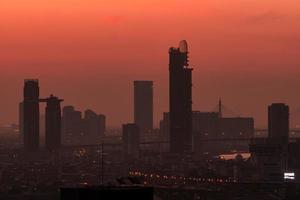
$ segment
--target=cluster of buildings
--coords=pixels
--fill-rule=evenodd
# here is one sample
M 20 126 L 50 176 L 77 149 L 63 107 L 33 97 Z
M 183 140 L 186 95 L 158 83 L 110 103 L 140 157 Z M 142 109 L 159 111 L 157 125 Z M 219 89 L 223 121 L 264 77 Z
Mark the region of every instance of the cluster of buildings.
M 67 143 L 69 139 L 75 140 L 83 142 L 82 139 L 86 138 L 85 142 L 96 142 L 96 138 L 103 136 L 105 131 L 105 116 L 97 114 L 91 110 L 86 110 L 83 119 L 81 115 L 81 112 L 77 111 L 71 106 L 64 106 L 62 115 L 60 103 L 64 100 L 52 95 L 47 98 L 40 98 L 39 93 L 39 82 L 35 79 L 29 79 L 24 81 L 23 101 L 19 105 L 19 126 L 20 132 L 23 137 L 24 149 L 29 152 L 38 152 L 40 145 L 40 103 L 46 103 L 45 114 L 45 148 L 53 152 L 59 150 L 63 142 Z
M 188 54 L 188 46 L 186 41 L 181 41 L 178 48 L 172 47 L 169 50 L 169 112 L 165 112 L 160 123 L 159 131 L 160 135 L 158 140 L 164 141 L 167 145 L 169 150 L 172 154 L 186 154 L 194 152 L 201 153 L 206 152 L 221 152 L 233 150 L 248 150 L 248 145 L 247 141 L 241 142 L 239 140 L 248 139 L 254 137 L 254 122 L 253 118 L 244 118 L 240 117 L 232 118 L 226 118 L 222 116 L 221 101 L 219 112 L 207 112 L 193 111 L 192 106 L 192 69 L 189 65 Z M 136 132 L 138 127 L 140 134 L 140 140 L 147 143 L 147 135 L 154 132 L 153 129 L 153 81 L 134 81 L 134 124 L 129 125 L 132 127 L 136 124 L 136 127 L 132 128 L 132 132 Z M 221 141 L 225 139 L 237 140 L 235 144 L 231 141 L 226 145 L 222 145 L 216 144 L 216 139 Z M 127 129 L 123 129 L 123 137 L 127 134 Z M 135 144 L 137 137 L 133 137 L 132 144 Z M 126 138 L 125 143 L 128 142 Z
M 29 79 L 31 80 L 25 80 L 24 84 L 23 99 L 19 106 L 19 114 L 20 118 L 19 119 L 20 129 L 23 136 L 24 147 L 26 151 L 36 151 L 39 149 L 40 137 L 39 130 L 40 132 L 40 114 L 39 103 L 44 102 L 46 103 L 46 108 L 45 112 L 46 118 L 46 125 L 45 123 L 46 131 L 45 140 L 46 148 L 51 151 L 55 151 L 60 147 L 61 143 L 61 108 L 60 104 L 63 100 L 51 95 L 47 98 L 39 98 L 39 85 L 37 80 Z
M 256 138 L 251 141 L 249 149 L 252 158 L 257 170 L 258 179 L 262 181 L 272 182 L 289 181 L 294 181 L 299 178 L 295 176 L 300 174 L 300 163 L 298 158 L 300 151 L 300 139 L 289 140 L 289 108 L 287 105 L 280 103 L 276 103 L 268 106 L 268 134 L 267 138 Z
M 78 111 L 72 106 L 64 106 L 62 114 L 62 137 L 65 144 L 97 144 L 98 140 L 104 136 L 106 128 L 106 117 L 102 114 L 98 114 L 93 111 L 89 109 L 84 112 L 84 116 L 83 117 L 82 112 Z
M 222 104 L 220 99 L 218 112 L 204 112 L 192 110 L 192 69 L 189 65 L 188 54 L 188 47 L 186 41 L 181 41 L 178 47 L 169 49 L 169 112 L 163 113 L 163 118 L 160 122 L 159 130 L 153 129 L 153 81 L 137 80 L 133 82 L 134 94 L 134 122 L 122 124 L 122 135 L 116 137 L 111 145 L 118 153 L 111 153 L 124 158 L 123 162 L 129 164 L 137 163 L 137 166 L 146 168 L 157 165 L 158 159 L 167 166 L 175 166 L 172 172 L 185 172 L 200 159 L 205 160 L 205 154 L 214 157 L 222 153 L 231 152 L 251 152 L 251 163 L 257 171 L 257 180 L 268 181 L 281 181 L 285 179 L 294 180 L 300 168 L 300 163 L 297 158 L 298 152 L 300 153 L 300 142 L 296 140 L 290 141 L 289 136 L 289 108 L 284 104 L 272 104 L 269 108 L 268 138 L 255 138 L 254 132 L 254 119 L 250 117 L 223 117 Z M 105 135 L 106 129 L 106 117 L 102 114 L 98 114 L 91 110 L 87 110 L 83 113 L 77 110 L 72 106 L 66 106 L 61 110 L 60 104 L 63 100 L 52 95 L 47 98 L 40 98 L 38 80 L 25 80 L 24 93 L 24 100 L 20 104 L 20 126 L 21 132 L 24 137 L 24 146 L 26 151 L 36 151 L 39 147 L 39 123 L 40 116 L 39 103 L 43 102 L 47 103 L 45 114 L 45 145 L 48 150 L 55 151 L 62 149 L 62 143 L 66 146 L 77 145 L 90 145 L 90 149 L 98 148 L 101 143 L 103 144 L 109 136 Z M 161 148 L 155 144 L 162 144 L 168 147 L 165 155 L 156 157 L 152 153 Z M 141 156 L 141 146 L 153 145 L 150 154 L 149 159 L 145 157 L 145 150 Z M 79 149 L 78 155 L 85 155 L 85 150 Z M 94 155 L 98 154 L 91 150 Z M 74 153 L 72 149 L 70 155 Z M 178 171 L 174 170 L 178 166 Z

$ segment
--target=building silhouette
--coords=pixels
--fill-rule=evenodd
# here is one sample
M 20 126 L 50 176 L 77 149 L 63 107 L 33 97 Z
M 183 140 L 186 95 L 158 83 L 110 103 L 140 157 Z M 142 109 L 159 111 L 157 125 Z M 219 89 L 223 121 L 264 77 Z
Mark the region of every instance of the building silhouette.
M 102 114 L 99 114 L 98 116 L 99 130 L 99 134 L 100 136 L 104 136 L 105 135 L 106 127 L 106 116 Z
M 89 138 L 91 141 L 95 141 L 98 137 L 103 136 L 105 131 L 105 116 L 103 115 L 99 115 L 93 111 L 89 109 L 85 111 L 84 122 L 84 130 L 83 130 L 85 137 Z
M 252 140 L 249 147 L 249 150 L 254 161 L 254 163 L 258 171 L 259 177 L 262 181 L 273 182 L 282 182 L 284 177 L 284 173 L 288 170 L 289 146 L 289 107 L 282 103 L 274 103 L 268 107 L 268 138 L 257 138 Z M 293 144 L 289 147 L 292 148 Z
M 164 119 L 160 120 L 159 127 L 160 134 L 165 141 L 169 141 L 170 139 L 170 119 L 169 119 L 170 117 L 169 112 L 164 112 L 163 114 L 163 118 Z
M 73 106 L 65 106 L 63 107 L 62 126 L 62 134 L 64 139 L 70 138 L 77 137 L 81 135 L 83 131 L 83 124 L 82 113 L 79 111 L 75 110 Z
M 192 152 L 192 68 L 188 68 L 188 49 L 186 41 L 181 41 L 178 48 L 171 47 L 169 50 L 169 97 L 170 125 L 170 152 L 177 153 Z
M 151 81 L 134 81 L 134 123 L 135 123 L 139 126 L 140 130 L 143 135 L 153 129 L 153 82 Z
M 24 93 L 23 108 L 23 118 L 23 124 L 24 142 L 24 146 L 26 151 L 34 151 L 38 150 L 39 146 L 39 85 L 38 80 L 34 79 L 26 79 L 24 82 L 24 90 L 23 95 Z
M 45 142 L 46 148 L 51 151 L 57 150 L 60 148 L 61 144 L 61 108 L 60 104 L 63 100 L 56 97 L 52 95 L 49 95 L 51 96 L 45 99 L 40 99 L 40 102 L 46 102 L 46 123 Z
M 123 124 L 122 129 L 123 150 L 123 151 L 125 155 L 128 159 L 136 159 L 139 157 L 139 153 L 140 133 L 139 127 L 135 124 L 134 123 L 131 123 L 127 124 Z
M 219 112 L 208 112 L 192 111 L 192 136 L 193 140 L 192 144 L 194 153 L 199 153 L 207 152 L 220 153 L 229 152 L 235 150 L 247 151 L 249 145 L 248 141 L 242 142 L 241 141 L 237 142 L 229 141 L 225 142 L 221 140 L 223 139 L 227 140 L 230 139 L 235 140 L 251 138 L 254 136 L 254 119 L 249 117 L 220 117 Z M 164 112 L 163 118 L 160 122 L 160 132 L 165 141 L 169 141 L 169 134 L 170 126 L 169 113 Z
M 288 143 L 289 133 L 289 107 L 286 105 L 282 103 L 274 103 L 268 107 L 268 134 L 269 138 L 272 138 L 282 142 L 282 143 L 286 144 Z

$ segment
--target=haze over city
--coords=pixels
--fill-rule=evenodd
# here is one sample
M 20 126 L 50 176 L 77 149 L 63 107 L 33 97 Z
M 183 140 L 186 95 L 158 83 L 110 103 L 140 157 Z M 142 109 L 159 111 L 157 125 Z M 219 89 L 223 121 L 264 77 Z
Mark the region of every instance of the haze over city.
M 132 104 L 133 97 L 132 80 L 154 80 L 154 124 L 158 127 L 158 122 L 162 117 L 162 112 L 168 111 L 168 47 L 172 46 L 182 39 L 189 41 L 190 57 L 190 64 L 193 68 L 193 110 L 211 111 L 216 107 L 219 98 L 239 116 L 254 116 L 256 127 L 267 127 L 267 106 L 271 102 L 283 102 L 289 104 L 292 114 L 300 105 L 299 85 L 300 87 L 299 54 L 300 50 L 299 25 L 300 18 L 299 13 L 300 3 L 292 0 L 262 0 L 258 1 L 222 0 L 187 1 L 173 0 L 158 1 L 108 0 L 99 1 L 91 0 L 54 0 L 50 2 L 31 0 L 11 0 L 0 2 L 0 36 L 1 40 L 0 51 L 0 81 L 2 98 L 0 106 L 0 124 L 9 124 L 18 121 L 18 104 L 22 99 L 23 78 L 36 78 L 40 79 L 41 97 L 52 93 L 64 99 L 63 105 L 74 105 L 81 110 L 89 108 L 106 115 L 108 126 L 118 126 L 133 119 Z

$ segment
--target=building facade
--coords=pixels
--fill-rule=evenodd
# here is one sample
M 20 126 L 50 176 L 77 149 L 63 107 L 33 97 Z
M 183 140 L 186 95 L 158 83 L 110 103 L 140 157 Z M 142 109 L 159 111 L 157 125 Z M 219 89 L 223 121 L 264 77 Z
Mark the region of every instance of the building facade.
M 178 48 L 171 47 L 169 50 L 169 100 L 170 122 L 170 152 L 182 154 L 183 153 L 192 151 L 192 68 L 189 68 L 188 59 L 188 49 L 186 41 L 181 41 Z
M 149 132 L 153 129 L 153 81 L 134 81 L 134 123 L 138 125 L 140 129 L 142 135 L 144 135 Z
M 23 121 L 24 146 L 26 151 L 37 151 L 39 147 L 39 119 L 40 115 L 39 108 L 39 85 L 38 80 L 34 79 L 28 79 L 24 81 L 24 90 L 23 95 L 24 93 L 23 108 L 23 116 L 20 117 L 24 120 Z

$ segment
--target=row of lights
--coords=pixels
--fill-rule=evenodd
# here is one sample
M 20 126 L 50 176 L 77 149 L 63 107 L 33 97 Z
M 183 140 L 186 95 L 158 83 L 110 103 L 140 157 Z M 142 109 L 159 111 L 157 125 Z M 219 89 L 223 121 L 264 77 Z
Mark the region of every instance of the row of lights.
M 172 180 L 187 181 L 203 182 L 214 183 L 228 183 L 235 182 L 235 180 L 233 180 L 230 178 L 226 179 L 216 178 L 202 178 L 178 176 L 172 176 L 162 175 L 151 173 L 144 173 L 137 171 L 133 171 L 135 172 L 129 172 L 130 177 L 131 176 L 135 176 L 147 178 L 147 177 L 152 178 L 162 179 L 167 180 Z

